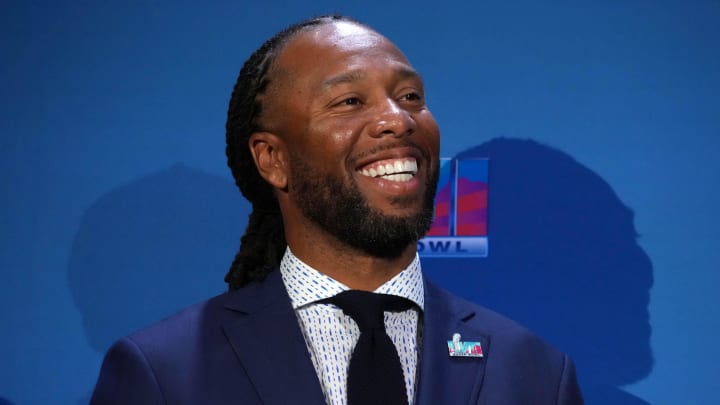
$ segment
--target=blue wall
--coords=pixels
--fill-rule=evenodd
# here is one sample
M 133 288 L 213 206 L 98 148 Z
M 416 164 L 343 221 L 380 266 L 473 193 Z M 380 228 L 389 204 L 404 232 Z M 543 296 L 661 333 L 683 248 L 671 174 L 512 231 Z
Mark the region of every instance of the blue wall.
M 452 290 L 520 319 L 577 359 L 582 382 L 592 403 L 720 403 L 716 385 L 720 370 L 720 319 L 717 315 L 720 256 L 720 77 L 720 7 L 718 1 L 514 2 L 321 2 L 217 2 L 202 7 L 186 2 L 156 0 L 131 2 L 3 2 L 0 42 L 0 272 L 0 404 L 76 404 L 88 400 L 104 351 L 112 340 L 225 288 L 222 279 L 246 222 L 247 205 L 236 192 L 224 162 L 224 114 L 231 87 L 244 59 L 267 37 L 293 21 L 318 13 L 343 12 L 370 24 L 396 42 L 425 77 L 431 107 L 443 130 L 442 156 L 490 156 L 490 258 L 471 261 L 426 261 L 425 272 Z

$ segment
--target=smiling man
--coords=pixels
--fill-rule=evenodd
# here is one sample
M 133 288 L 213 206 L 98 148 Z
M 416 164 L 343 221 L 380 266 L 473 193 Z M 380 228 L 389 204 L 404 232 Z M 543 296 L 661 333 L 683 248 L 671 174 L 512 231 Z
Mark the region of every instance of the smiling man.
M 226 278 L 230 291 L 119 341 L 107 353 L 91 403 L 96 404 L 381 404 L 582 404 L 572 361 L 515 323 L 439 289 L 423 277 L 415 246 L 431 225 L 438 172 L 439 129 L 425 102 L 422 79 L 405 57 L 389 40 L 366 26 L 344 17 L 318 17 L 290 27 L 264 43 L 244 64 L 230 101 L 227 125 L 227 157 L 238 187 L 254 207 L 239 251 Z M 453 340 L 473 350 L 452 350 Z

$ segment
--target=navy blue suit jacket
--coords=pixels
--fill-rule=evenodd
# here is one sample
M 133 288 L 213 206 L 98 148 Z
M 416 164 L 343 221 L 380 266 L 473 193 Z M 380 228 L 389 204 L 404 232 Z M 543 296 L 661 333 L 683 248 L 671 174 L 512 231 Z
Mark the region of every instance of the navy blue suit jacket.
M 92 405 L 121 404 L 325 404 L 324 398 L 301 331 L 278 271 L 274 271 L 262 282 L 254 283 L 234 292 L 224 294 L 192 307 L 151 327 L 120 340 L 108 351 L 91 401 Z M 426 280 L 422 343 L 415 403 L 419 405 L 464 404 L 583 404 L 571 360 L 519 325 L 493 312 L 449 294 Z M 460 333 L 464 341 L 480 341 L 485 357 L 449 357 L 447 343 L 454 333 Z

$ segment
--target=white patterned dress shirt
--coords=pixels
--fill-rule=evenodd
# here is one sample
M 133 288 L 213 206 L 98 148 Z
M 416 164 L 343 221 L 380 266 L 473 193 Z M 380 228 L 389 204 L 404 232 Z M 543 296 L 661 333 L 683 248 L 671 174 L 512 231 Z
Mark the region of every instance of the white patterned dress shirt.
M 359 328 L 353 319 L 343 313 L 341 309 L 332 304 L 316 303 L 350 288 L 312 268 L 294 256 L 288 247 L 280 265 L 280 271 L 305 339 L 306 344 L 328 405 L 347 405 L 347 376 L 350 357 L 360 334 Z M 419 259 L 417 255 L 412 263 L 400 273 L 374 291 L 374 292 L 400 296 L 413 301 L 420 309 L 414 308 L 401 312 L 385 312 L 385 324 L 387 333 L 397 349 L 404 375 L 409 404 L 413 404 L 414 397 L 420 338 L 418 326 L 420 311 L 424 309 L 424 291 Z

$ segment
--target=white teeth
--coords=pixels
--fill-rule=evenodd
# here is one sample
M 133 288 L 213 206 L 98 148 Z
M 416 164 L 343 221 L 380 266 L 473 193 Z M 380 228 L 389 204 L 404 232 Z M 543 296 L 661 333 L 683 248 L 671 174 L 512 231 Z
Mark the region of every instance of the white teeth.
M 402 182 L 406 182 L 412 179 L 414 175 L 407 173 L 401 173 L 397 174 L 393 174 L 385 176 L 384 178 L 391 181 Z
M 417 163 L 414 159 L 410 159 L 406 160 L 396 160 L 391 163 L 379 164 L 370 168 L 365 168 L 360 171 L 362 175 L 370 177 L 378 177 L 382 176 L 386 180 L 402 182 L 408 181 L 414 177 L 418 170 Z

